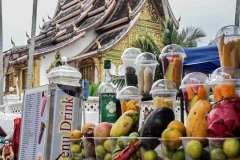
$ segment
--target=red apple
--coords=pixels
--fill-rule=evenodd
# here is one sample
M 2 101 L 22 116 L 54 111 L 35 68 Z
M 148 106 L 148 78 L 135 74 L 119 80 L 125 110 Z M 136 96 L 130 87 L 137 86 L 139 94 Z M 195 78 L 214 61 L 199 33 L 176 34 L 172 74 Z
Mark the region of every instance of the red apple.
M 95 126 L 94 131 L 94 137 L 109 137 L 110 135 L 110 131 L 112 127 L 112 124 L 107 122 L 101 122 L 103 123 L 99 123 L 99 124 Z

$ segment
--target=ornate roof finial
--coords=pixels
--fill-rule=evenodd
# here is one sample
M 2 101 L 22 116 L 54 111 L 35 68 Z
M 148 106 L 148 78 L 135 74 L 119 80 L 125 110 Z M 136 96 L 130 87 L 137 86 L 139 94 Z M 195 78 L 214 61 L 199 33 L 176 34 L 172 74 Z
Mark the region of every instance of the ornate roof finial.
M 30 36 L 28 34 L 26 30 L 26 35 L 28 39 L 29 40 L 30 40 Z
M 60 25 L 57 23 L 56 24 L 55 29 L 58 30 L 59 30 Z
M 46 22 L 42 16 L 42 20 L 45 25 Z
M 85 7 L 84 6 L 84 5 L 83 1 L 79 1 L 80 3 L 81 8 Z
M 16 48 L 16 44 L 15 43 L 12 39 L 12 36 L 11 39 L 12 49 L 15 49 Z
M 102 47 L 99 41 L 97 40 L 94 42 L 97 44 L 98 50 L 102 49 Z
M 128 5 L 129 15 L 131 16 L 133 12 L 130 6 L 130 3 L 126 4 Z
M 43 28 L 39 25 L 40 32 L 44 31 L 43 30 Z
M 73 26 L 73 30 L 76 32 L 78 29 L 74 23 L 71 25 Z
M 51 18 L 48 14 L 48 19 L 51 20 Z
M 64 0 L 58 0 L 59 4 L 62 6 L 64 4 Z

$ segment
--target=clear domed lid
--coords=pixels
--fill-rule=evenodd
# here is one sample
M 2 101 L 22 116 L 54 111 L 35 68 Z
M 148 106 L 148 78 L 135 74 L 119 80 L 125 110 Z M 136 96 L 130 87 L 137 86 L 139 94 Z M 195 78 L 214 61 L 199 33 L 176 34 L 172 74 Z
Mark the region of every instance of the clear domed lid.
M 178 92 L 177 88 L 174 82 L 170 80 L 166 79 L 160 79 L 153 83 L 150 93 L 154 93 L 169 92 Z
M 149 64 L 154 65 L 158 65 L 157 57 L 153 54 L 149 52 L 144 52 L 142 53 L 137 56 L 134 64 L 141 65 L 147 65 Z
M 134 86 L 127 86 L 123 88 L 122 88 L 117 97 L 117 99 L 141 99 L 142 97 L 140 90 L 136 87 Z
M 180 55 L 184 58 L 186 58 L 186 56 L 185 52 L 181 46 L 174 44 L 170 44 L 172 45 L 168 45 L 163 48 L 160 55 L 160 58 L 164 56 L 167 56 Z
M 210 80 L 210 84 L 220 83 L 226 81 L 224 82 L 229 81 L 240 81 L 240 70 L 235 68 L 229 67 L 220 67 L 213 71 L 213 73 L 211 75 Z
M 207 84 L 209 81 L 209 79 L 207 75 L 203 73 L 199 72 L 194 72 L 187 74 L 182 80 L 180 88 L 184 88 L 188 86 L 186 85 L 200 85 Z
M 134 59 L 135 60 L 138 55 L 142 53 L 141 52 L 140 49 L 136 48 L 128 48 L 124 50 L 122 54 L 121 59 L 124 60 Z

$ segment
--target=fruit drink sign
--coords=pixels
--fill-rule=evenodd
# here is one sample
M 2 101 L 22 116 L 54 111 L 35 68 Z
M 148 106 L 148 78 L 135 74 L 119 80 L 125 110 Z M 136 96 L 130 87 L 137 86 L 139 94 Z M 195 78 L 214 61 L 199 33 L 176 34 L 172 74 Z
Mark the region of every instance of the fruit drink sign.
M 37 88 L 28 90 L 25 91 L 25 95 L 23 101 L 22 123 L 21 130 L 21 136 L 19 160 L 36 159 L 44 159 L 42 158 L 45 153 L 45 145 L 47 136 L 46 127 L 48 116 L 49 101 L 48 86 L 46 86 L 48 85 Z
M 77 128 L 78 119 L 79 113 L 79 98 L 75 97 L 76 93 L 76 87 L 64 86 L 70 89 L 62 89 L 56 84 L 52 84 L 28 90 L 25 91 L 25 95 L 23 101 L 23 109 L 21 135 L 19 160 L 35 160 L 33 159 L 42 160 L 46 160 L 48 159 L 55 160 L 63 158 L 70 157 L 70 141 L 68 135 L 70 131 Z

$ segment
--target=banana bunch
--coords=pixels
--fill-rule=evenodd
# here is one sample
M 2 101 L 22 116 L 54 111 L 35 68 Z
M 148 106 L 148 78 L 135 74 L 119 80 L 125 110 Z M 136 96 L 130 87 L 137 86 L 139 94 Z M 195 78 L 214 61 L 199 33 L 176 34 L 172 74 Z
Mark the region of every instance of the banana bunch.
M 110 136 L 113 137 L 127 136 L 128 135 L 132 132 L 138 129 L 139 117 L 139 112 L 138 112 L 134 110 L 128 110 L 119 117 L 119 118 L 113 125 L 110 132 Z

